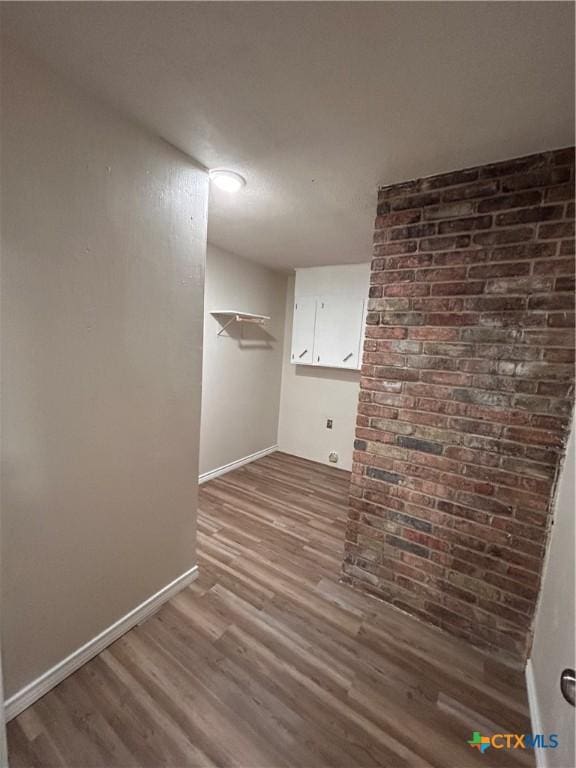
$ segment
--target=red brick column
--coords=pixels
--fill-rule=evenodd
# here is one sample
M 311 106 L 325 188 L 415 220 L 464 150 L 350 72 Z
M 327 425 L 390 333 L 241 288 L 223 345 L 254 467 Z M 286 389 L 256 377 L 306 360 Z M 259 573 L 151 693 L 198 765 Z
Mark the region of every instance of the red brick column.
M 380 190 L 358 414 L 344 565 L 344 580 L 478 645 L 520 657 L 525 656 L 541 575 L 553 492 L 571 416 L 574 368 L 574 150 L 561 150 L 391 186 Z

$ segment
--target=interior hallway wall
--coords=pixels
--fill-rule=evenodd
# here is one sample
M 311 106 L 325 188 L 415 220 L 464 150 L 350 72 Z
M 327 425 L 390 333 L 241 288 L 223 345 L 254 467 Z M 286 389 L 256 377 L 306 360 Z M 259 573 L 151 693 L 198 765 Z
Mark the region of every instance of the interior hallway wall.
M 2 51 L 2 438 L 2 626 L 6 696 L 11 696 L 194 565 L 200 411 L 204 268 L 208 177 L 169 144 L 147 134 L 50 72 L 47 68 L 3 40 Z
M 295 279 L 292 275 L 288 280 L 286 306 L 286 315 L 279 431 L 279 446 L 282 451 L 320 463 L 329 464 L 328 456 L 331 451 L 336 451 L 340 457 L 336 467 L 348 470 L 352 469 L 352 460 L 355 426 L 358 403 L 360 371 L 294 365 L 290 363 Z M 329 418 L 333 420 L 333 429 L 326 429 L 326 423 Z
M 204 475 L 248 456 L 276 446 L 278 439 L 278 427 L 285 311 L 286 275 L 207 244 L 202 410 L 200 455 L 200 474 Z M 214 317 L 210 311 L 228 309 L 270 316 L 271 320 L 262 325 L 232 323 L 221 335 L 217 335 L 228 319 Z
M 539 725 L 543 733 L 556 733 L 560 735 L 558 749 L 547 749 L 542 764 L 550 768 L 565 768 L 573 763 L 576 745 L 574 709 L 561 695 L 559 683 L 563 669 L 576 667 L 575 638 L 575 577 L 574 546 L 576 534 L 575 511 L 576 435 L 573 424 L 558 485 L 554 514 L 554 519 L 543 577 L 540 598 L 534 624 L 534 636 L 530 663 L 535 701 L 531 702 L 533 711 L 538 713 L 540 720 Z

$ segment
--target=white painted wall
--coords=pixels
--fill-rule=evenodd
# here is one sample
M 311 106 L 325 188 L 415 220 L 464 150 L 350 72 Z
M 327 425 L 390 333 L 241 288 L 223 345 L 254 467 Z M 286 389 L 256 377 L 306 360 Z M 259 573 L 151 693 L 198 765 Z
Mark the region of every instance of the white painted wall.
M 534 624 L 534 639 L 528 667 L 528 679 L 533 727 L 544 733 L 556 733 L 561 737 L 558 749 L 538 750 L 539 765 L 549 768 L 573 768 L 576 764 L 575 710 L 561 695 L 559 683 L 562 669 L 576 667 L 575 652 L 575 568 L 574 553 L 576 532 L 575 525 L 575 493 L 576 431 L 573 425 L 560 478 L 556 500 L 553 525 L 539 601 Z
M 8 768 L 8 753 L 6 735 L 6 715 L 4 705 L 3 707 L 4 697 L 3 672 L 2 667 L 1 639 L 0 637 L 0 768 Z M 2 626 L 2 615 L 1 604 L 0 607 L 0 629 Z
M 295 280 L 292 276 L 287 287 L 285 335 L 279 429 L 279 446 L 282 451 L 328 465 L 328 454 L 335 450 L 339 456 L 338 468 L 351 469 L 360 375 L 358 371 L 295 365 L 291 364 L 290 359 Z M 302 270 L 304 279 L 301 283 L 313 294 L 319 290 L 328 293 L 347 292 L 347 287 L 365 284 L 365 296 L 368 297 L 369 263 L 337 267 Z M 326 429 L 327 418 L 333 419 L 333 429 Z M 323 273 L 326 277 L 324 287 L 320 277 Z
M 276 445 L 277 441 L 285 318 L 286 275 L 219 249 L 209 244 L 207 250 L 206 273 L 202 411 L 200 453 L 200 474 L 204 474 Z M 233 324 L 218 336 L 223 324 L 209 313 L 218 309 L 232 309 L 270 316 L 271 320 L 260 326 Z
M 8 698 L 82 646 L 194 565 L 200 413 L 204 269 L 208 176 L 175 148 L 122 118 L 4 40 L 2 44 L 1 186 L 2 222 L 2 623 L 5 687 Z

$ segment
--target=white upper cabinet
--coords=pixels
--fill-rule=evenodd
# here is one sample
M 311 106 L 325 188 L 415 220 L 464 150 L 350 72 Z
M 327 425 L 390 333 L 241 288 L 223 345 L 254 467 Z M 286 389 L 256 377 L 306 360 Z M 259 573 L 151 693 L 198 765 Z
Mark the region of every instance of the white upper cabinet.
M 343 266 L 296 269 L 294 314 L 291 355 L 291 363 L 358 370 L 361 366 L 365 318 L 369 285 L 370 264 L 360 264 Z
M 317 300 L 315 344 L 314 351 L 314 364 L 332 367 L 358 369 L 361 363 L 361 350 L 363 331 L 364 300 L 356 297 L 348 297 L 340 295 L 322 297 Z
M 294 310 L 291 357 L 291 362 L 297 364 L 312 364 L 313 358 L 315 328 L 316 308 L 316 299 L 306 297 L 295 300 Z

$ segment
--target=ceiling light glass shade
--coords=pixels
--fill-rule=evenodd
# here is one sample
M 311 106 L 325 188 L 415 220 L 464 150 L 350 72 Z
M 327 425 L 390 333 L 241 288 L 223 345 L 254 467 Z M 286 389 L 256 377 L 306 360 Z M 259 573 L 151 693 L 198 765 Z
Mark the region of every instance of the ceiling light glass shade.
M 246 180 L 239 174 L 233 171 L 220 169 L 216 169 L 209 172 L 209 176 L 214 185 L 220 189 L 227 192 L 236 192 L 246 185 Z

